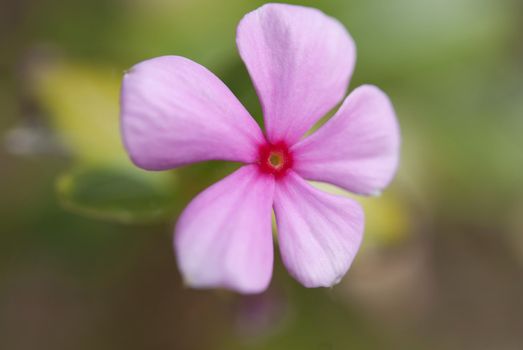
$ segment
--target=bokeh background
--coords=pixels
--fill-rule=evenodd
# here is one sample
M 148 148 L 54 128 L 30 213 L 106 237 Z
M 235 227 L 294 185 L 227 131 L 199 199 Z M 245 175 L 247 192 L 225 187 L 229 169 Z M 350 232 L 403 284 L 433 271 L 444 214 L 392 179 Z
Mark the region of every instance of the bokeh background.
M 243 296 L 222 290 L 198 291 L 184 288 L 174 261 L 171 239 L 173 222 L 193 196 L 238 166 L 212 162 L 161 173 L 149 173 L 134 168 L 123 151 L 118 133 L 118 92 L 123 71 L 141 60 L 167 54 L 183 55 L 205 65 L 224 81 L 259 121 L 261 114 L 257 98 L 235 47 L 235 28 L 242 15 L 260 6 L 262 1 L 166 0 L 0 0 L 0 349 L 127 349 L 523 349 L 523 2 L 519 0 L 372 0 L 300 1 L 302 5 L 314 6 L 344 22 L 357 43 L 358 59 L 351 89 L 363 83 L 377 84 L 392 97 L 403 133 L 402 163 L 396 180 L 379 198 L 361 199 L 368 215 L 364 245 L 344 281 L 333 289 L 305 289 L 292 280 L 277 259 L 271 289 L 259 296 Z

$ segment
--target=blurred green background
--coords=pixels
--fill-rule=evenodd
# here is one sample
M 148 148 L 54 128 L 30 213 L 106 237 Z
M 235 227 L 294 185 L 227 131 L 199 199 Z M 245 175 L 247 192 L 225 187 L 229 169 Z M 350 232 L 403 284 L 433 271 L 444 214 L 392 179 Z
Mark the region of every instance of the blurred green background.
M 402 127 L 403 143 L 401 169 L 392 186 L 379 198 L 362 199 L 368 217 L 364 244 L 345 280 L 333 289 L 304 289 L 292 280 L 277 259 L 271 289 L 259 296 L 243 296 L 224 291 L 197 291 L 183 288 L 172 252 L 171 233 L 176 217 L 193 196 L 236 167 L 218 161 L 161 173 L 148 173 L 132 167 L 121 146 L 118 129 L 118 92 L 123 71 L 141 60 L 167 54 L 183 55 L 204 65 L 220 76 L 258 120 L 261 108 L 235 47 L 235 28 L 242 15 L 262 5 L 262 1 L 155 0 L 0 0 L 0 349 L 321 349 L 523 349 L 523 2 L 519 0 L 370 0 L 302 1 L 298 3 L 319 8 L 343 22 L 357 42 L 358 59 L 351 89 L 363 83 L 377 84 L 391 96 Z

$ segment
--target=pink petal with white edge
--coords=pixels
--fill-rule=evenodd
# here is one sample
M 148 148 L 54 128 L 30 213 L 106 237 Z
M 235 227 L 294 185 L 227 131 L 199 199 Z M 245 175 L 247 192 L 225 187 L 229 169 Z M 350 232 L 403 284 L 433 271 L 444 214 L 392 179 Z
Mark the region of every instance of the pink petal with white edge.
M 200 288 L 223 287 L 243 293 L 256 293 L 264 291 L 268 285 L 272 274 L 273 262 L 273 250 L 271 216 L 271 209 L 274 191 L 274 177 L 259 172 L 257 165 L 247 165 L 207 189 L 196 197 L 183 212 L 176 226 L 175 239 L 175 248 L 179 265 L 185 281 L 191 287 Z
M 246 162 L 253 162 L 257 156 L 257 145 L 265 141 L 259 127 L 242 105 L 222 81 L 204 67 L 186 58 L 175 56 L 164 56 L 142 62 L 133 67 L 124 77 L 121 95 L 121 119 L 124 144 L 134 163 L 139 167 L 150 170 L 163 170 L 194 162 L 209 160 L 224 160 Z
M 276 184 L 274 207 L 278 228 L 278 239 L 283 262 L 293 277 L 307 287 L 328 287 L 338 283 L 348 270 L 359 248 L 362 239 L 364 227 L 364 214 L 358 203 L 346 197 L 331 195 L 314 188 L 293 171 Z
M 306 179 L 327 182 L 341 187 L 358 194 L 377 194 L 388 185 L 394 176 L 398 165 L 400 149 L 400 132 L 393 107 L 387 95 L 376 87 L 368 85 L 364 85 L 354 90 L 346 99 L 339 110 L 329 121 L 313 134 L 301 141 L 292 148 L 294 159 L 295 171 Z
M 272 142 L 285 141 L 290 145 L 296 142 L 317 121 L 336 105 L 344 97 L 355 62 L 355 47 L 352 39 L 342 24 L 318 10 L 299 6 L 280 4 L 267 4 L 248 14 L 241 21 L 237 30 L 237 47 L 253 81 L 262 105 L 267 133 Z

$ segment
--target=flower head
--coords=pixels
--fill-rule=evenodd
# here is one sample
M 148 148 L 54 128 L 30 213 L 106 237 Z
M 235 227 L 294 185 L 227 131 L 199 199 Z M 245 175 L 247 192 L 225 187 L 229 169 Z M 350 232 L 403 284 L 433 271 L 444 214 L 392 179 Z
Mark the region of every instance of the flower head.
M 121 117 L 124 145 L 136 166 L 150 170 L 164 170 L 195 162 L 210 160 L 225 160 L 245 163 L 237 171 L 200 193 L 182 213 L 176 226 L 174 244 L 180 269 L 188 285 L 199 288 L 223 287 L 246 293 L 261 292 L 267 288 L 272 274 L 273 252 L 271 213 L 274 208 L 278 230 L 278 241 L 283 262 L 293 277 L 307 287 L 331 286 L 339 282 L 350 266 L 360 245 L 364 228 L 364 217 L 361 207 L 351 199 L 325 193 L 311 186 L 306 179 L 327 182 L 359 194 L 374 194 L 386 187 L 393 177 L 397 167 L 400 142 L 399 130 L 393 108 L 387 96 L 375 86 L 364 85 L 354 90 L 343 102 L 334 116 L 310 136 L 302 137 L 315 123 L 343 99 L 355 62 L 355 46 L 347 31 L 339 22 L 312 8 L 280 4 L 267 4 L 248 14 L 241 20 L 237 32 L 237 46 L 261 101 L 266 130 L 265 134 L 229 89 L 212 73 L 197 63 L 179 56 L 158 57 L 137 64 L 124 77 L 121 98 Z

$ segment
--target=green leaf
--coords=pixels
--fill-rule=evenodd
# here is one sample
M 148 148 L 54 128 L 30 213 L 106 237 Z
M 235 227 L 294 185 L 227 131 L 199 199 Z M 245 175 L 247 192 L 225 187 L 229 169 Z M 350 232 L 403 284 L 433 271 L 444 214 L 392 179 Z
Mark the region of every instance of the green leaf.
M 147 222 L 167 220 L 172 219 L 176 208 L 175 185 L 174 177 L 169 173 L 149 173 L 138 169 L 106 166 L 97 167 L 89 166 L 77 166 L 58 179 L 56 188 L 62 204 L 69 210 L 95 218 L 115 221 L 125 223 Z

